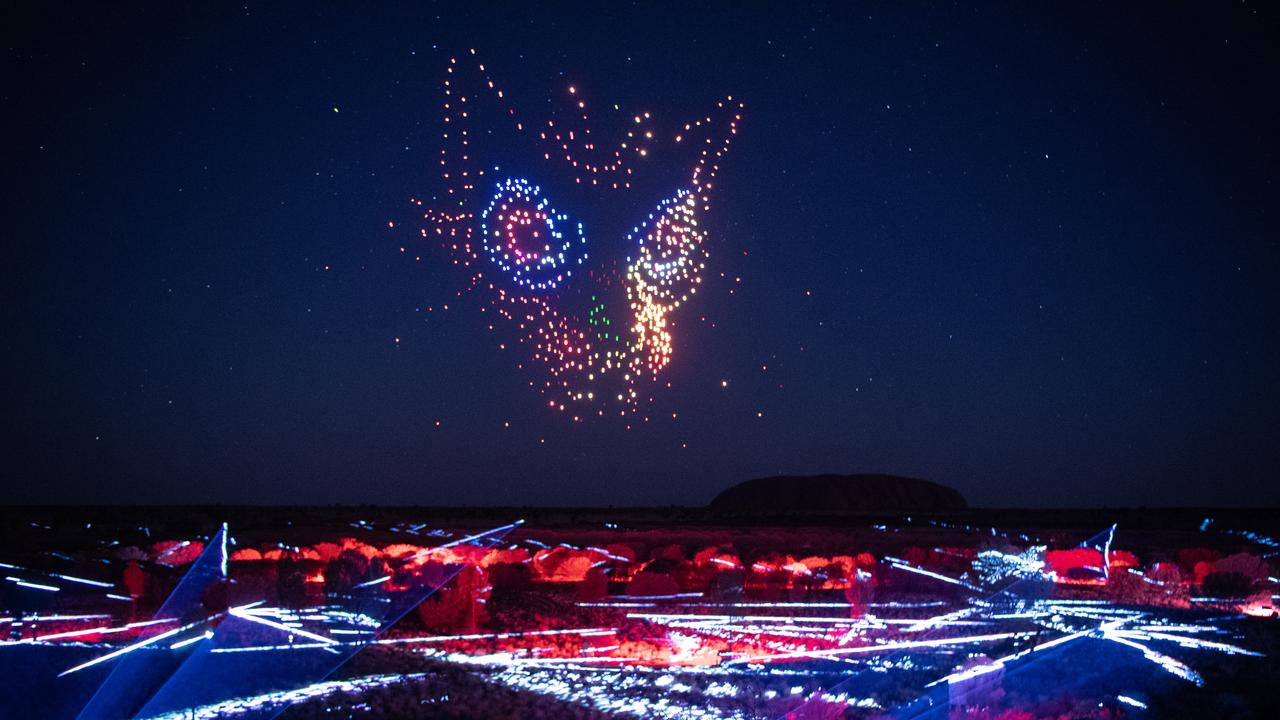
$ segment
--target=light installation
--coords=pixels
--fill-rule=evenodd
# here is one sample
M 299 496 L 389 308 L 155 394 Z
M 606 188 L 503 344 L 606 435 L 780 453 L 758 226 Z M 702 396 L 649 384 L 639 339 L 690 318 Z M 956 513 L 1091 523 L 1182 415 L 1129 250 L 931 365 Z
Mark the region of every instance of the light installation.
M 484 295 L 485 307 L 515 331 L 515 341 L 499 345 L 522 353 L 519 366 L 537 372 L 530 384 L 545 396 L 548 407 L 571 414 L 577 422 L 590 415 L 643 416 L 676 352 L 674 331 L 682 309 L 703 285 L 709 254 L 700 216 L 708 212 L 715 177 L 741 122 L 741 103 L 730 96 L 717 102 L 712 112 L 674 126 L 661 128 L 650 111 L 629 114 L 612 104 L 617 142 L 604 141 L 591 119 L 595 109 L 575 85 L 566 86 L 562 110 L 546 120 L 527 120 L 472 52 L 450 60 L 443 85 L 443 135 L 438 164 L 446 191 L 423 215 L 422 238 L 439 242 L 470 278 L 465 289 Z M 658 155 L 691 157 L 688 172 L 625 237 L 624 263 L 599 261 L 586 245 L 601 239 L 567 207 L 553 205 L 552 189 L 537 179 L 509 174 L 501 165 L 478 160 L 479 146 L 491 143 L 495 125 L 479 118 L 486 103 L 520 143 L 535 150 L 539 177 L 561 179 L 560 186 L 626 195 L 636 195 L 648 163 L 660 162 Z
M 1161 559 L 1145 568 L 1127 551 L 1117 549 L 1114 525 L 1072 549 L 1042 545 L 988 547 L 986 527 L 956 545 L 904 548 L 901 556 L 866 552 L 798 558 L 783 545 L 746 563 L 732 546 L 712 545 L 690 556 L 641 558 L 627 542 L 601 546 L 563 542 L 544 529 L 509 538 L 520 522 L 475 532 L 400 523 L 381 526 L 362 520 L 315 533 L 357 533 L 377 545 L 351 537 L 294 547 L 261 537 L 232 554 L 225 524 L 211 539 L 156 542 L 146 556 L 168 559 L 175 543 L 193 548 L 183 580 L 150 620 L 138 620 L 115 600 L 120 561 L 95 556 L 118 541 L 87 546 L 75 555 L 46 552 L 48 568 L 3 563 L 7 589 L 53 605 L 0 618 L 14 633 L 0 644 L 0 667 L 13 676 L 39 657 L 35 674 L 24 717 L 72 717 L 47 712 L 51 698 L 73 695 L 89 702 L 78 717 L 270 719 L 294 704 L 337 715 L 406 693 L 423 702 L 483 718 L 464 697 L 473 677 L 515 692 L 523 704 L 536 694 L 608 715 L 746 720 L 838 717 L 847 711 L 911 718 L 943 717 L 956 703 L 1028 710 L 1026 717 L 1054 717 L 1061 697 L 1098 710 L 1097 719 L 1168 704 L 1168 693 L 1212 685 L 1228 661 L 1238 672 L 1263 654 L 1254 648 L 1272 621 L 1249 617 L 1245 598 L 1188 596 L 1201 580 L 1160 571 Z M 1105 565 L 1094 553 L 1106 551 L 1113 570 L 1100 584 L 1079 585 L 1053 567 L 1066 561 Z M 358 651 L 373 648 L 377 674 L 331 680 L 327 675 Z M 394 620 L 455 575 L 474 579 L 445 590 L 448 597 L 418 613 L 423 625 Z M 291 568 L 310 589 L 296 596 L 256 580 Z M 431 673 L 383 672 L 416 655 L 434 666 Z M 672 573 L 668 591 L 652 592 L 640 581 L 647 573 Z M 1255 577 L 1256 590 L 1274 598 L 1275 576 Z M 616 586 L 586 593 L 594 573 Z M 528 592 L 546 593 L 538 612 L 529 613 Z M 566 582 L 591 599 L 567 601 Z M 347 571 L 354 556 L 369 561 L 358 574 Z M 736 574 L 736 588 L 716 582 L 722 572 Z M 488 620 L 456 613 L 482 606 Z M 1229 556 L 1216 572 L 1239 565 Z

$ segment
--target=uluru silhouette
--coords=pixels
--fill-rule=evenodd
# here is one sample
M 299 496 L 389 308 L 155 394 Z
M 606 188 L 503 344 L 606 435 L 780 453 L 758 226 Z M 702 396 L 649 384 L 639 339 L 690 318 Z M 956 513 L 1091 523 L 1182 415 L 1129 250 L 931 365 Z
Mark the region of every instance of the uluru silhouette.
M 967 502 L 956 489 L 926 480 L 883 474 L 822 474 L 806 476 L 791 476 L 783 475 L 749 480 L 730 487 L 718 494 L 709 505 L 713 512 L 734 515 L 836 515 L 862 513 L 913 511 L 918 512 L 943 512 L 967 509 Z

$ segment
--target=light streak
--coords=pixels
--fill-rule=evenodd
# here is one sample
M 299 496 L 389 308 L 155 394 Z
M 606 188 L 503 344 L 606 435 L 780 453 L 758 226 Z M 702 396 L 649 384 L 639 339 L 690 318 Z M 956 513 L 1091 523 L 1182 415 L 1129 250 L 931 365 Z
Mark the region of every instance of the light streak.
M 927 619 L 914 624 L 904 629 L 904 632 L 917 632 L 945 625 L 955 625 L 957 621 L 972 614 L 977 611 L 976 607 L 965 608 L 946 614 Z
M 1137 649 L 1142 652 L 1144 657 L 1170 673 L 1182 678 L 1198 686 L 1202 686 L 1204 682 L 1202 677 L 1183 663 L 1162 653 L 1156 651 L 1142 644 L 1113 633 L 1104 633 L 1102 638 Z
M 449 548 L 488 536 L 503 531 L 512 529 L 523 524 L 525 520 L 521 519 L 510 524 L 488 530 L 440 545 L 435 548 L 428 548 L 421 552 L 428 553 L 432 550 Z
M 200 621 L 177 628 L 172 629 L 118 649 L 109 653 L 68 669 L 58 674 L 59 678 L 70 674 L 118 657 L 148 646 L 175 635 L 200 624 L 205 621 Z
M 170 650 L 175 650 L 203 640 L 210 639 L 213 637 L 213 631 L 207 630 L 202 634 L 198 635 L 182 640 L 176 642 L 170 645 Z
M 126 631 L 128 628 L 112 628 L 107 626 L 93 628 L 74 631 L 68 631 L 37 636 L 34 640 L 39 641 L 45 641 L 57 639 L 62 639 L 92 635 L 106 634 Z
M 613 597 L 623 600 L 670 600 L 702 597 L 704 593 L 698 592 L 692 592 L 688 593 L 682 593 L 659 595 L 618 595 Z
M 599 664 L 620 664 L 640 662 L 644 658 L 636 657 L 615 657 L 608 657 L 536 658 L 511 658 L 498 664 L 515 665 L 564 665 Z M 491 661 L 496 657 L 503 657 L 503 653 L 495 656 L 480 656 L 487 661 Z
M 5 579 L 7 579 L 20 586 L 47 592 L 59 592 L 60 588 L 53 586 L 45 585 L 10 577 Z
M 530 637 L 564 635 L 577 635 L 585 637 L 616 635 L 617 629 L 597 628 L 553 630 L 437 636 L 406 637 L 398 638 L 380 638 L 371 642 L 361 641 L 346 643 L 317 643 L 261 646 L 216 648 L 212 652 L 220 653 L 271 651 L 313 649 L 328 647 L 334 644 L 361 647 L 369 644 L 386 645 L 402 645 L 429 644 L 458 641 L 512 639 Z
M 924 621 L 906 618 L 881 618 L 873 616 L 861 617 L 782 616 L 764 615 L 726 615 L 659 613 L 628 613 L 627 617 L 664 622 L 726 623 L 736 622 L 814 623 L 874 627 L 884 627 L 890 625 L 917 625 Z M 971 621 L 955 620 L 944 618 L 934 618 L 938 626 L 966 626 L 991 624 L 984 621 Z
M 989 663 L 965 670 L 956 672 L 929 683 L 924 687 L 931 687 L 944 683 L 954 683 L 1003 668 L 1009 663 L 1020 658 L 1077 640 L 1088 635 L 1092 631 L 1081 631 L 1060 637 L 1048 642 L 995 659 Z
M 631 559 L 626 557 L 613 554 L 606 549 L 594 546 L 589 546 L 585 549 L 604 555 L 607 558 L 616 562 L 631 562 Z
M 335 645 L 331 643 L 312 642 L 314 643 L 298 643 L 275 645 L 265 645 L 234 647 L 217 647 L 210 651 L 215 654 L 221 654 L 255 652 L 267 652 L 294 651 L 316 649 L 320 649 L 332 652 Z M 343 643 L 343 645 L 353 646 L 363 646 L 367 643 L 362 642 L 358 643 Z
M 379 578 L 355 585 L 352 587 L 359 588 L 368 587 L 384 583 L 390 580 L 392 576 L 388 575 Z
M 1031 652 L 1041 652 L 1056 646 L 1068 643 L 1090 634 L 1091 630 L 1086 630 L 1077 632 L 1051 640 L 1041 644 L 1037 645 L 1031 649 Z
M 1110 571 L 1111 567 L 1110 550 L 1114 537 L 1115 532 L 1118 524 L 1113 523 L 1109 530 L 1107 539 L 1103 549 L 1104 569 L 1104 576 L 1108 581 L 1110 578 Z
M 543 630 L 515 632 L 436 636 L 404 638 L 386 638 L 377 640 L 374 644 L 405 644 L 430 643 L 471 640 L 513 639 L 528 637 L 567 635 L 596 636 L 616 635 L 616 628 L 582 628 L 584 629 Z
M 27 643 L 86 636 L 91 635 L 100 635 L 115 634 L 153 625 L 175 622 L 175 619 L 157 619 L 159 620 L 143 621 L 116 627 L 104 626 L 86 629 L 41 635 L 31 640 L 22 641 Z M 110 617 L 108 616 L 85 616 L 89 617 Z
M 947 638 L 928 640 L 891 642 L 877 645 L 860 646 L 852 648 L 839 648 L 799 652 L 790 652 L 767 656 L 759 656 L 730 659 L 726 664 L 758 663 L 800 657 L 828 657 L 855 654 L 875 653 L 893 650 L 981 643 L 1034 636 L 1035 632 L 1007 632 L 954 638 Z
M 1003 669 L 1003 661 L 995 661 L 989 664 L 977 665 L 966 670 L 949 675 L 942 679 L 928 684 L 926 687 L 932 686 L 944 682 L 951 684 L 956 684 L 966 680 Z
M 1125 695 L 1118 695 L 1116 699 L 1120 702 L 1141 709 L 1147 709 L 1148 707 L 1145 703 Z
M 230 608 L 227 612 L 233 616 L 242 619 L 278 629 L 297 636 L 314 640 L 327 645 L 335 645 L 339 642 L 329 638 L 265 618 L 255 613 L 247 606 Z
M 106 588 L 114 587 L 112 583 L 103 582 L 66 575 L 58 573 L 51 573 L 51 576 L 71 582 L 97 587 Z
M 980 588 L 961 580 L 930 571 L 907 564 L 901 561 L 890 561 L 891 566 L 897 569 L 907 571 L 939 580 L 971 590 L 980 592 Z
M 833 602 L 817 601 L 813 602 L 785 601 L 775 602 L 759 601 L 757 602 L 727 602 L 667 603 L 666 605 L 678 607 L 756 608 L 846 608 L 855 607 L 855 604 L 847 602 Z M 910 608 L 941 607 L 949 604 L 944 601 L 929 601 L 927 602 L 889 602 L 856 604 L 857 607 L 878 608 Z M 576 603 L 582 606 L 602 606 L 610 604 L 602 601 L 602 603 Z
M 21 620 L 28 623 L 35 622 L 69 621 L 102 619 L 112 617 L 111 615 L 105 614 L 60 615 L 48 615 L 32 614 L 34 615 L 24 616 Z M 16 618 L 8 617 L 0 618 L 0 624 L 13 622 Z
M 1263 653 L 1248 650 L 1234 645 L 1185 637 L 1157 631 L 1145 631 L 1140 634 L 1156 639 L 1174 642 L 1183 647 L 1194 649 L 1209 649 L 1233 655 L 1242 655 L 1258 657 L 1264 657 Z M 1140 633 L 1132 631 L 1127 633 L 1123 632 L 1119 633 L 1128 637 L 1132 637 Z

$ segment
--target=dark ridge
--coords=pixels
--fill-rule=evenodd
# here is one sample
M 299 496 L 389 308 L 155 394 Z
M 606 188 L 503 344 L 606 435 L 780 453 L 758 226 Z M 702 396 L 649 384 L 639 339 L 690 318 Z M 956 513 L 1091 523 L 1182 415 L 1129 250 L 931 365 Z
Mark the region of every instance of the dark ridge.
M 724 490 L 711 501 L 710 508 L 713 512 L 731 515 L 796 515 L 827 516 L 889 512 L 950 512 L 967 509 L 968 505 L 964 497 L 955 489 L 926 480 L 882 474 L 858 474 L 846 475 L 825 474 L 808 476 L 778 476 L 748 480 Z

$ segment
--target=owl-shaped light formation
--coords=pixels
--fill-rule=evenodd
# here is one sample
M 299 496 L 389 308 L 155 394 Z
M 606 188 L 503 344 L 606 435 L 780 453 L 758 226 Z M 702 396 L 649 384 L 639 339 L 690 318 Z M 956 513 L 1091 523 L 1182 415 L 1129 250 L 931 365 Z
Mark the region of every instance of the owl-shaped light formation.
M 588 103 L 573 85 L 564 89 L 570 116 L 530 122 L 518 113 L 472 50 L 465 58 L 451 58 L 444 83 L 443 143 L 438 160 L 445 186 L 445 206 L 426 211 L 422 238 L 439 240 L 456 263 L 470 274 L 468 289 L 488 296 L 482 312 L 494 312 L 516 331 L 513 346 L 526 356 L 518 365 L 540 367 L 546 373 L 530 383 L 543 394 L 549 407 L 572 414 L 576 421 L 588 416 L 644 414 L 653 397 L 643 387 L 660 385 L 660 376 L 676 357 L 672 331 L 680 310 L 697 295 L 709 257 L 698 216 L 708 210 L 714 178 L 740 123 L 742 105 L 730 97 L 718 102 L 714 112 L 660 133 L 650 112 L 625 115 L 613 107 L 625 124 L 616 143 L 599 144 L 591 126 Z M 606 192 L 633 193 L 645 167 L 664 146 L 692 155 L 689 176 L 626 235 L 625 266 L 588 261 L 592 229 L 555 208 L 541 185 L 522 177 L 513 177 L 474 158 L 483 133 L 473 128 L 480 103 L 497 104 L 503 120 L 535 146 L 540 162 L 567 169 L 573 185 Z

